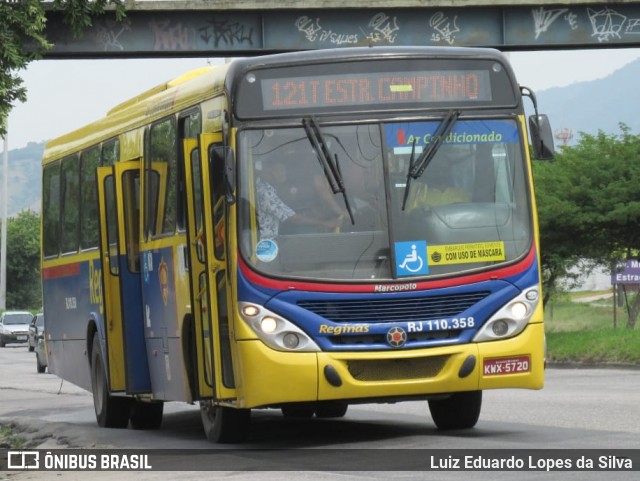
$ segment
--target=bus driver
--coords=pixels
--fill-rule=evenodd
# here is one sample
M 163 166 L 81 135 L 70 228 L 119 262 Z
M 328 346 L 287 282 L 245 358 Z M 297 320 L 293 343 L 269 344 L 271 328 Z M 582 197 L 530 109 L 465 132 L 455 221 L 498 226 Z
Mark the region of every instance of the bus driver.
M 285 187 L 287 180 L 287 173 L 285 164 L 281 161 L 275 161 L 263 167 L 256 178 L 257 212 L 260 240 L 273 239 L 278 236 L 280 223 L 287 221 L 300 224 L 320 226 L 330 231 L 338 227 L 342 223 L 340 219 L 323 220 L 298 214 L 290 207 L 282 201 L 277 192 L 277 187 Z

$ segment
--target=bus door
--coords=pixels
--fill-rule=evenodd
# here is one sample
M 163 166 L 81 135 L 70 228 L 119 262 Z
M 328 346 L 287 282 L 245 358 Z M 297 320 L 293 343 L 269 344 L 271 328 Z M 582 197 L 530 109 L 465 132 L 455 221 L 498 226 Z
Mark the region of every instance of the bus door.
M 100 211 L 102 270 L 104 293 L 105 319 L 105 332 L 109 365 L 109 378 L 112 391 L 125 389 L 129 393 L 148 393 L 151 389 L 150 378 L 145 344 L 140 273 L 139 248 L 139 168 L 137 162 L 129 163 L 117 163 L 110 167 L 102 167 L 98 169 L 98 194 Z M 124 379 L 122 379 L 122 367 L 118 371 L 114 367 L 124 365 Z
M 220 133 L 211 134 L 200 134 L 199 142 L 194 139 L 185 139 L 183 145 L 187 202 L 190 276 L 196 353 L 197 387 L 197 398 L 231 399 L 235 397 L 233 374 L 230 348 L 227 303 L 225 251 L 225 229 L 224 198 L 216 199 L 212 191 L 216 179 L 212 179 L 208 152 L 211 145 L 221 144 L 222 138 Z

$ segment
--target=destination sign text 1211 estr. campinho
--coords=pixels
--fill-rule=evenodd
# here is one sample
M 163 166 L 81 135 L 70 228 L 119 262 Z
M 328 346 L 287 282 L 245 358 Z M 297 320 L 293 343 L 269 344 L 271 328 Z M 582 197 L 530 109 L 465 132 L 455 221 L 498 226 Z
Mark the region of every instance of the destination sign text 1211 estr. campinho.
M 269 78 L 261 80 L 261 86 L 264 111 L 313 107 L 328 108 L 342 106 L 417 103 L 433 103 L 457 101 L 468 102 L 492 101 L 489 72 L 482 70 L 447 70 L 442 71 L 384 72 L 328 75 L 285 78 Z

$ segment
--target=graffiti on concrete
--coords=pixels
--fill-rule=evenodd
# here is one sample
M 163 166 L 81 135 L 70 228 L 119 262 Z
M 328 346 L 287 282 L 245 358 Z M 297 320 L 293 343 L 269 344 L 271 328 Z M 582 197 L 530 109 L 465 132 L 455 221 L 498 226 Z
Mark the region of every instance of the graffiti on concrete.
M 457 24 L 458 15 L 449 16 L 442 12 L 437 12 L 429 18 L 429 25 L 434 31 L 430 39 L 435 42 L 445 42 L 451 46 L 455 43 L 456 34 L 461 31 Z
M 182 22 L 172 23 L 171 20 L 164 20 L 160 21 L 153 21 L 149 23 L 149 27 L 154 37 L 153 50 L 165 50 L 169 51 L 190 50 L 194 44 L 190 41 L 191 33 L 190 29 L 182 24 Z
M 214 19 L 207 22 L 210 24 L 198 29 L 200 37 L 206 44 L 213 45 L 216 49 L 222 45 L 231 46 L 247 43 L 253 46 L 253 38 L 254 32 L 252 27 L 248 27 L 240 22 L 223 19 L 219 20 Z
M 130 30 L 130 23 L 126 18 L 124 21 L 119 23 L 114 20 L 100 20 L 96 21 L 94 26 L 93 37 L 96 44 L 102 51 L 125 51 L 125 46 L 119 41 L 123 33 Z
M 351 26 L 347 28 L 340 26 L 329 28 L 323 26 L 324 22 L 318 17 L 313 17 L 305 15 L 300 16 L 295 19 L 294 24 L 295 29 L 302 34 L 307 42 L 321 44 L 330 44 L 334 46 L 339 46 L 361 44 L 365 42 L 369 44 L 383 43 L 388 44 L 393 44 L 397 38 L 400 28 L 396 17 L 391 17 L 382 11 L 372 16 L 364 27 L 359 27 Z
M 47 34 L 54 47 L 48 54 L 73 55 L 108 55 L 110 51 L 119 56 L 189 52 L 231 54 L 235 51 L 288 50 L 375 45 L 424 45 L 506 47 L 547 46 L 594 46 L 611 44 L 640 45 L 640 4 L 604 3 L 600 4 L 521 7 L 516 5 L 508 7 L 389 9 L 384 10 L 367 8 L 312 10 L 259 10 L 239 13 L 215 11 L 180 11 L 172 12 L 130 11 L 123 23 L 106 18 L 96 20 L 83 37 L 74 38 L 60 16 L 53 15 L 47 22 Z

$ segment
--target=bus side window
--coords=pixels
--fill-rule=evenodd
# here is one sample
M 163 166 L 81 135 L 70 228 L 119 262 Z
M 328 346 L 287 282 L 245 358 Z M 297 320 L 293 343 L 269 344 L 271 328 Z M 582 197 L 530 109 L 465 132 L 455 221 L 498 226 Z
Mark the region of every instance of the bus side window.
M 58 256 L 59 252 L 60 224 L 60 162 L 56 162 L 45 166 L 43 174 L 43 241 L 42 239 L 44 257 Z
M 189 112 L 179 118 L 180 134 L 180 140 L 189 138 L 196 139 L 201 132 L 201 114 L 199 110 Z M 178 184 L 179 188 L 178 195 L 178 218 L 177 223 L 179 231 L 184 229 L 186 225 L 187 211 L 187 198 L 185 190 L 185 176 L 184 167 L 182 162 L 178 162 L 178 169 L 179 175 Z M 178 143 L 178 148 L 181 152 L 180 159 L 184 158 L 183 145 L 182 141 Z
M 122 183 L 125 210 L 124 213 L 124 222 L 126 245 L 128 267 L 130 272 L 139 272 L 140 268 L 139 251 L 139 171 L 128 171 L 123 174 Z
M 118 250 L 118 225 L 116 200 L 114 179 L 114 175 L 109 175 L 104 181 L 105 202 L 106 220 L 107 238 L 109 257 L 110 273 L 115 276 L 119 275 Z
M 174 233 L 177 222 L 177 208 L 178 204 L 177 185 L 177 135 L 176 122 L 173 116 L 150 126 L 145 162 L 148 186 L 147 193 L 146 205 L 147 225 L 151 236 Z M 152 171 L 159 176 L 159 182 L 155 182 L 155 190 Z
M 100 148 L 93 148 L 93 149 L 83 152 L 81 156 L 81 179 L 80 194 L 81 198 L 80 235 L 80 249 L 88 249 L 97 247 L 99 239 L 98 222 L 98 206 L 96 182 L 96 170 L 100 161 Z
M 195 224 L 193 231 L 197 233 L 201 232 L 203 220 L 202 209 L 203 211 L 202 186 L 202 178 L 200 164 L 200 152 L 199 148 L 195 148 L 191 153 L 190 158 L 193 188 L 193 204 Z M 198 259 L 201 263 L 205 263 L 205 257 L 204 246 L 202 242 L 197 242 L 197 253 Z
M 61 206 L 62 210 L 61 221 L 61 250 L 63 253 L 70 252 L 77 252 L 79 245 L 79 211 L 80 207 L 79 188 L 79 160 L 77 154 L 63 159 L 62 164 L 62 199 Z
M 104 143 L 102 147 L 102 166 L 110 166 L 119 161 L 120 154 L 119 143 L 119 139 L 114 139 Z
M 213 204 L 213 211 L 215 238 L 215 257 L 220 260 L 224 259 L 225 254 L 224 249 L 224 231 L 225 227 L 224 223 L 225 201 L 226 194 L 225 179 L 226 153 L 228 149 L 220 145 L 212 145 L 210 148 L 210 165 L 211 189 Z

